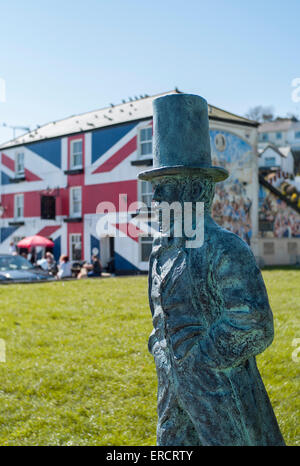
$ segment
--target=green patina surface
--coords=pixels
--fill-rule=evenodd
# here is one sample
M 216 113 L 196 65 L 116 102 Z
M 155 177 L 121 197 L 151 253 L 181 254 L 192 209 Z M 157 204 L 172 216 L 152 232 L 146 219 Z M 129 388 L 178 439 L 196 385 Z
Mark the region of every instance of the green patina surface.
M 160 234 L 154 242 L 149 265 L 149 299 L 154 327 L 149 340 L 149 349 L 155 360 L 158 379 L 158 410 L 157 445 L 193 445 L 224 446 L 285 445 L 268 396 L 256 365 L 256 356 L 264 351 L 272 342 L 274 333 L 272 313 L 264 283 L 254 257 L 248 245 L 236 235 L 218 226 L 212 219 L 210 213 L 214 195 L 215 183 L 227 177 L 226 170 L 212 166 L 209 133 L 208 112 L 206 100 L 198 96 L 185 94 L 160 97 L 153 102 L 154 152 L 152 169 L 138 176 L 154 182 L 153 201 L 171 204 L 176 202 L 181 205 L 183 214 L 174 213 L 169 228 L 164 227 L 166 207 L 160 206 Z M 204 240 L 193 248 L 188 246 L 186 231 L 181 235 L 176 234 L 177 225 L 186 222 L 189 216 L 183 207 L 186 202 L 192 203 L 196 213 L 198 203 L 204 203 L 205 213 L 201 219 L 194 217 L 193 230 L 204 228 Z M 187 174 L 188 168 L 193 173 Z

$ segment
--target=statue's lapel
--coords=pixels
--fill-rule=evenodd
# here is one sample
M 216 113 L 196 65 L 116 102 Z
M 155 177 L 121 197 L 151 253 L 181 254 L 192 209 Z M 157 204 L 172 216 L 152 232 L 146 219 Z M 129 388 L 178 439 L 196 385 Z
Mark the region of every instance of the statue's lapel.
M 178 249 L 172 248 L 170 251 L 170 257 L 165 261 L 163 266 L 160 271 L 162 281 L 161 282 L 161 290 L 163 291 L 167 289 L 171 292 L 174 288 L 179 278 L 185 270 L 186 264 L 186 252 L 182 249 Z

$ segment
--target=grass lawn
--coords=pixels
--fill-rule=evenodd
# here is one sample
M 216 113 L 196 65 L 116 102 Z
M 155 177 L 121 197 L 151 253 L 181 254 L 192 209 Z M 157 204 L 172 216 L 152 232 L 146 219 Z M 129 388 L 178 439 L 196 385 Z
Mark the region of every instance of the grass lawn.
M 0 287 L 0 337 L 6 341 L 6 362 L 0 363 L 0 445 L 155 445 L 156 415 L 156 376 L 154 363 L 147 351 L 147 341 L 152 325 L 147 299 L 147 278 L 143 276 L 94 280 L 59 282 L 37 285 L 12 285 Z M 297 437 L 297 413 L 299 406 L 297 373 L 300 365 L 300 353 L 298 363 L 292 360 L 293 340 L 300 337 L 299 318 L 300 297 L 299 292 L 300 270 L 268 270 L 263 273 L 268 290 L 275 320 L 275 341 L 257 360 L 287 445 L 300 445 L 299 432 Z

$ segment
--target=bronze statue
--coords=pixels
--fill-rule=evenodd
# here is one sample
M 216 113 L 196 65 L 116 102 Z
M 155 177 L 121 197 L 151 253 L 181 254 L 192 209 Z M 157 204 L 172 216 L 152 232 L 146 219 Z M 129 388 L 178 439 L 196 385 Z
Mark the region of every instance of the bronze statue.
M 197 95 L 176 94 L 159 98 L 154 101 L 154 167 L 140 174 L 140 178 L 154 183 L 154 201 L 181 202 L 204 203 L 204 242 L 200 248 L 187 248 L 186 237 L 174 237 L 174 221 L 171 225 L 169 237 L 158 236 L 154 241 L 149 266 L 149 298 L 154 328 L 149 340 L 149 349 L 155 360 L 158 378 L 158 411 L 157 444 L 169 446 L 206 445 L 285 445 L 265 388 L 256 365 L 255 356 L 265 350 L 273 341 L 273 319 L 263 279 L 248 245 L 236 235 L 218 226 L 211 217 L 210 212 L 214 194 L 215 183 L 224 179 L 229 175 L 224 168 L 211 166 L 207 105 L 206 101 Z

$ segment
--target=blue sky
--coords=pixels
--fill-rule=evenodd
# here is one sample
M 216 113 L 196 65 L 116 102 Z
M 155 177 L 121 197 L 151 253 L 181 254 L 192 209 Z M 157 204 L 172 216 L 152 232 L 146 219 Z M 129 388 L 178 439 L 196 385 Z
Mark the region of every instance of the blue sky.
M 119 103 L 124 99 L 146 93 L 152 95 L 178 87 L 182 91 L 202 95 L 212 104 L 238 114 L 245 114 L 250 106 L 260 105 L 273 106 L 276 114 L 300 113 L 300 104 L 291 100 L 291 81 L 300 75 L 300 37 L 299 32 L 300 0 L 216 0 L 212 1 L 192 0 L 153 0 L 149 2 L 138 0 L 53 0 L 49 2 L 33 0 L 1 0 L 0 5 L 0 78 L 6 82 L 6 101 L 0 103 L 0 143 L 12 138 L 12 131 L 1 126 L 4 121 L 7 125 L 36 126 L 71 115 Z

